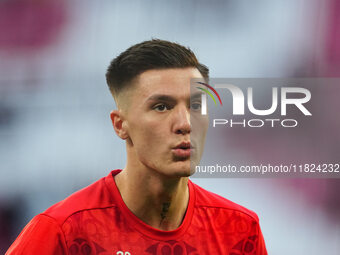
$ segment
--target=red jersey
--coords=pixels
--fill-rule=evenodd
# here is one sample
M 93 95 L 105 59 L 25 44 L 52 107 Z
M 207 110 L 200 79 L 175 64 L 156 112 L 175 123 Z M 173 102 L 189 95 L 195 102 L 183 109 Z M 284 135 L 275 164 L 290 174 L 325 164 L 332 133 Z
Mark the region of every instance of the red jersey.
M 263 255 L 267 254 L 257 215 L 253 212 L 222 197 L 203 189 L 189 180 L 188 184 L 190 197 L 186 213 L 181 225 L 177 229 L 170 231 L 164 231 L 156 229 L 146 224 L 133 214 L 124 203 L 114 180 L 114 176 L 122 170 L 114 170 L 106 177 L 75 193 L 33 218 L 23 230 L 7 252 L 7 255 L 19 254 L 32 255 L 90 255 L 94 254 L 103 255 L 139 255 L 143 254 L 156 255 L 239 255 L 243 254 L 250 255 Z

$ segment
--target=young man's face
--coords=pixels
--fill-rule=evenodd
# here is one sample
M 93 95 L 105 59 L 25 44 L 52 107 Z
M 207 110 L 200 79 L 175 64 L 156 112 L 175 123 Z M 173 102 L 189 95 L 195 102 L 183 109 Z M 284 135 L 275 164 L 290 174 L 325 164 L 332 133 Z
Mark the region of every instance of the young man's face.
M 202 78 L 202 76 L 196 68 L 176 68 L 174 69 L 150 70 L 145 72 L 140 75 L 126 94 L 128 104 L 124 115 L 124 126 L 127 132 L 132 151 L 132 160 L 136 160 L 148 168 L 170 177 L 188 176 L 193 173 L 190 169 L 194 169 L 194 165 L 197 165 L 202 155 L 208 123 L 207 115 L 201 115 L 200 102 L 200 91 L 195 86 L 190 89 L 190 80 L 193 78 Z M 195 94 L 195 99 L 189 100 Z

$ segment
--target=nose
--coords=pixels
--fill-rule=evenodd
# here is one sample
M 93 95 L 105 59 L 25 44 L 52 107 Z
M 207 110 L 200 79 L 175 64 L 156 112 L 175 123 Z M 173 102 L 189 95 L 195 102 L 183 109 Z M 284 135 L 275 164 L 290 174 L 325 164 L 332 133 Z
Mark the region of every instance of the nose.
M 178 106 L 177 111 L 174 111 L 175 116 L 174 117 L 174 126 L 173 126 L 175 134 L 189 134 L 191 131 L 190 114 L 190 110 L 185 106 Z

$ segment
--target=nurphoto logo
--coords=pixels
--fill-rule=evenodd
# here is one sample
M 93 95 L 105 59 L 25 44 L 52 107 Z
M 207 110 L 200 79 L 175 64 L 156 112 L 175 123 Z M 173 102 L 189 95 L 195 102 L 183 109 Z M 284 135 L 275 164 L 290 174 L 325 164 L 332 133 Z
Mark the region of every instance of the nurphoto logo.
M 213 118 L 212 123 L 213 127 L 224 125 L 228 125 L 230 127 L 244 127 L 259 128 L 265 126 L 275 127 L 278 124 L 284 127 L 294 127 L 298 126 L 298 120 L 290 118 L 286 118 L 287 114 L 287 106 L 292 107 L 296 107 L 303 116 L 312 116 L 312 113 L 306 108 L 305 104 L 311 100 L 311 93 L 308 89 L 300 87 L 271 87 L 271 105 L 265 109 L 259 109 L 254 106 L 254 102 L 253 87 L 247 87 L 247 93 L 245 94 L 240 87 L 233 84 L 218 82 L 213 86 L 203 82 L 195 82 L 206 87 L 207 88 L 195 87 L 205 92 L 201 94 L 201 115 L 207 115 L 207 94 L 211 97 L 216 106 L 217 104 L 216 99 L 208 89 L 212 91 L 218 99 L 221 107 L 223 104 L 220 96 L 226 93 L 230 93 L 232 97 L 232 112 L 233 116 L 246 116 L 246 109 L 251 114 L 257 116 L 266 116 L 266 118 L 238 119 Z M 283 119 L 274 118 L 270 118 L 272 114 L 277 114 L 278 112 Z M 216 90 L 220 90 L 220 94 L 216 91 Z

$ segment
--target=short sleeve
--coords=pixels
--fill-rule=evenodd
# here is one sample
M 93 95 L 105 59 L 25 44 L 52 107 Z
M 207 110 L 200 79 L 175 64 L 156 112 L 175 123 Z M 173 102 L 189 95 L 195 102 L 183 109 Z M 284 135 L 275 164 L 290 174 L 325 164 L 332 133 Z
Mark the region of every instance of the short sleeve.
M 35 254 L 44 255 L 68 255 L 64 235 L 62 231 L 56 221 L 52 218 L 46 215 L 40 214 L 33 218 L 26 226 L 22 231 L 15 241 L 8 250 L 5 255 L 37 255 Z
M 264 238 L 259 224 L 258 226 L 258 238 L 257 251 L 256 255 L 266 255 L 268 254 L 266 248 Z

